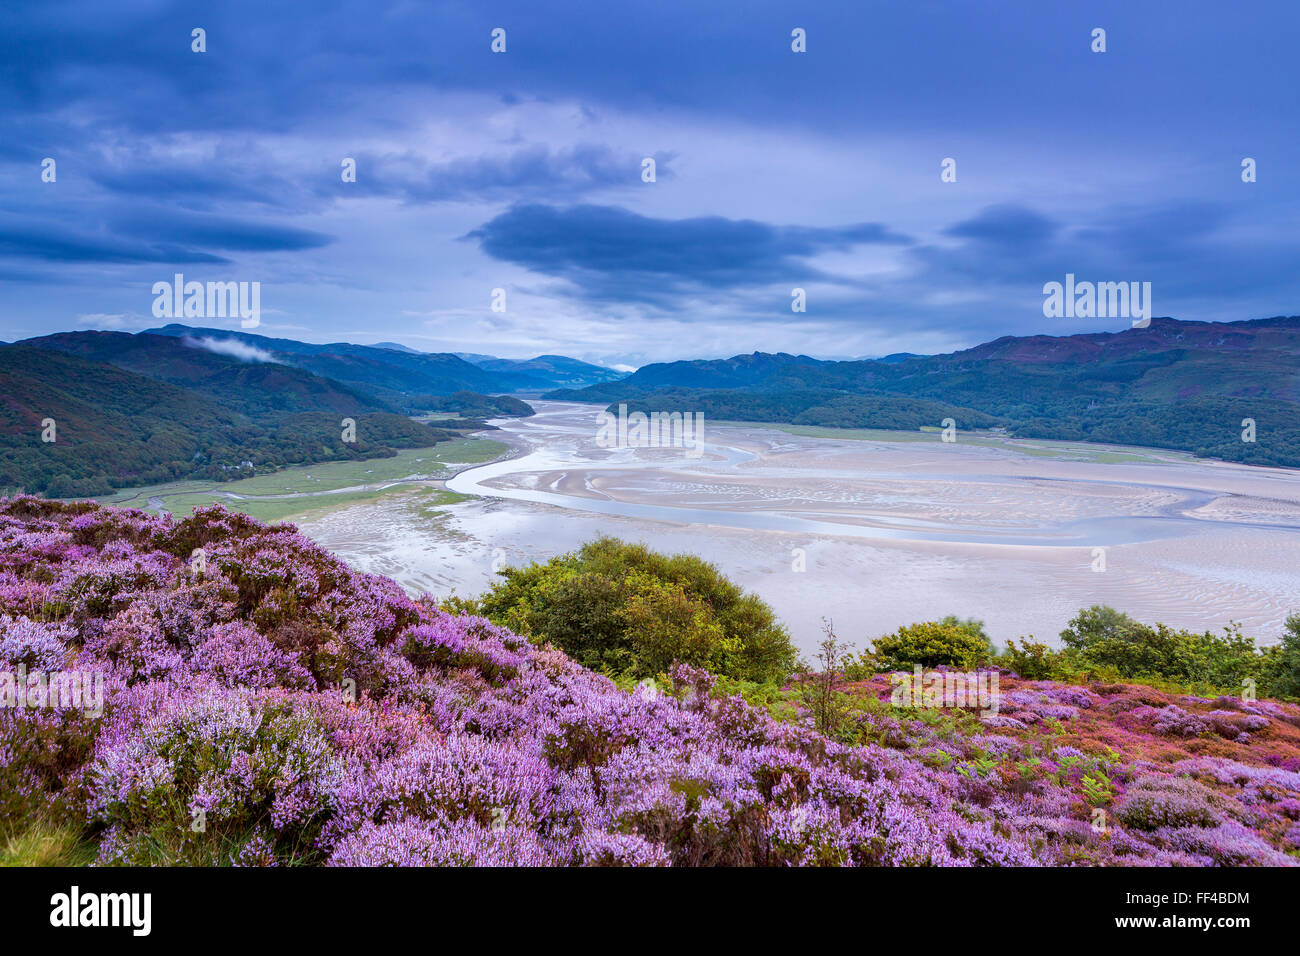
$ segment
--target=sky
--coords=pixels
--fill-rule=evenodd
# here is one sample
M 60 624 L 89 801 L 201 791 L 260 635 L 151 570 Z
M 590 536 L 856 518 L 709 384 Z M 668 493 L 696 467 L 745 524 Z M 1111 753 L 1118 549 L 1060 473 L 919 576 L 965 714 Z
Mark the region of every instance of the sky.
M 953 351 L 1001 336 L 1123 330 L 1128 319 L 1045 317 L 1043 284 L 1064 279 L 1150 282 L 1154 315 L 1218 322 L 1300 313 L 1300 3 L 1078 2 L 1023 0 L 856 2 L 393 2 L 22 2 L 0 11 L 0 341 L 75 329 L 139 330 L 155 326 L 153 283 L 171 280 L 260 282 L 261 333 L 310 341 L 399 342 L 418 349 L 521 357 L 554 352 L 618 367 L 767 350 L 836 358 Z M 343 182 L 343 160 L 355 160 L 356 182 Z M 238 329 L 237 318 L 188 323 Z M 1254 159 L 1255 182 L 1243 182 L 1243 159 Z M 805 312 L 792 312 L 793 289 L 803 289 Z M 495 29 L 505 30 L 505 52 L 492 51 Z M 1105 30 L 1105 52 L 1093 52 L 1095 29 Z M 944 159 L 955 160 L 955 182 L 942 177 Z M 205 52 L 193 51 L 195 28 L 204 30 Z

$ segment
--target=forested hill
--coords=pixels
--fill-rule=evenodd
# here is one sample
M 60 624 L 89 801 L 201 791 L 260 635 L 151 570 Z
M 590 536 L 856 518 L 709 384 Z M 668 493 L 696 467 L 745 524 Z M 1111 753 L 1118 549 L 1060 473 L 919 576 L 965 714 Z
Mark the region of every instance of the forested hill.
M 1153 319 L 1149 328 L 1065 336 L 1004 337 L 968 350 L 942 355 L 855 361 L 821 361 L 805 356 L 757 353 L 720 360 L 665 363 L 647 366 L 622 381 L 547 393 L 547 398 L 614 403 L 626 401 L 641 409 L 701 410 L 716 417 L 843 427 L 914 428 L 917 413 L 930 414 L 936 426 L 945 408 L 963 427 L 1005 426 L 1013 435 L 1164 447 L 1249 463 L 1300 467 L 1300 316 L 1225 323 L 1187 322 L 1167 318 Z M 1254 441 L 1243 441 L 1245 419 L 1254 420 Z
M 543 355 L 527 360 L 504 359 L 489 355 L 421 352 L 391 343 L 370 346 L 347 343 L 316 344 L 224 329 L 192 328 L 177 323 L 140 333 L 227 346 L 232 342 L 260 352 L 274 361 L 303 368 L 394 402 L 407 395 L 447 395 L 457 391 L 491 392 L 538 391 L 558 387 L 577 387 L 623 377 L 621 373 L 564 356 Z
M 190 478 L 222 480 L 318 461 L 391 456 L 397 448 L 426 447 L 461 434 L 459 429 L 417 423 L 388 409 L 387 405 L 305 371 L 273 363 L 220 362 L 221 357 L 196 349 L 188 374 L 176 367 L 154 366 L 151 371 L 176 375 L 176 383 L 54 348 L 19 345 L 0 346 L 0 493 L 24 490 L 53 497 L 79 497 L 105 494 L 113 489 Z M 355 441 L 344 441 L 343 418 L 355 422 Z M 133 358 L 145 364 L 153 353 L 147 349 Z

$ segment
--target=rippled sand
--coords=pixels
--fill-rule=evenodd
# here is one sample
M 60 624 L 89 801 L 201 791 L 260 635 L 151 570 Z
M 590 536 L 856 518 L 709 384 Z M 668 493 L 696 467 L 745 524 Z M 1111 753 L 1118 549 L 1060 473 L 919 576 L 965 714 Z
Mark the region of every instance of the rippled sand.
M 1142 461 L 1104 462 L 1074 460 L 1069 446 L 1035 442 L 1037 451 L 1008 442 L 868 441 L 803 437 L 760 426 L 707 426 L 705 453 L 694 459 L 675 449 L 604 449 L 596 446 L 595 407 L 535 402 L 541 415 L 500 425 L 520 455 L 510 461 L 468 470 L 447 483 L 454 490 L 492 496 L 441 509 L 443 516 L 433 520 L 398 497 L 341 509 L 301 526 L 310 536 L 364 570 L 391 576 L 415 591 L 474 594 L 486 589 L 496 566 L 541 559 L 570 550 L 602 533 L 642 541 L 659 550 L 697 553 L 770 602 L 806 649 L 816 643 L 822 617 L 833 619 L 838 636 L 861 644 L 904 623 L 955 613 L 984 619 L 995 642 L 1030 634 L 1050 643 L 1079 607 L 1106 602 L 1141 618 L 1204 630 L 1237 620 L 1260 639 L 1276 640 L 1286 614 L 1300 607 L 1300 473 L 1202 461 L 1153 450 Z M 1105 571 L 1095 571 L 1096 548 L 1104 548 Z M 1055 447 L 1061 457 L 1044 457 L 1043 447 Z

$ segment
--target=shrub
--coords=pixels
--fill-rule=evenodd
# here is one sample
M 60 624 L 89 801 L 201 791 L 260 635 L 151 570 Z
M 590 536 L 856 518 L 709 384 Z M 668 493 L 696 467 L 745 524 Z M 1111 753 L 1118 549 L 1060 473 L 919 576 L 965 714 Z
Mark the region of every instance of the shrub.
M 1202 685 L 1228 692 L 1240 693 L 1244 680 L 1258 672 L 1261 661 L 1253 640 L 1241 634 L 1238 625 L 1229 625 L 1221 636 L 1208 631 L 1201 634 L 1170 628 L 1164 624 L 1146 625 L 1110 607 L 1096 605 L 1079 613 L 1060 634 L 1064 645 L 1084 665 L 1094 669 L 1111 669 L 1122 678 L 1161 678 L 1187 685 Z
M 295 862 L 312 859 L 314 838 L 324 820 L 342 768 L 318 723 L 307 713 L 293 710 L 291 698 L 275 695 L 259 696 L 213 686 L 194 693 L 152 684 L 141 690 L 102 737 L 92 770 L 96 792 L 93 809 L 96 820 L 110 828 L 100 851 L 103 861 L 142 865 L 162 863 L 198 865 L 227 864 L 251 838 L 276 842 L 281 856 Z
M 1120 688 L 1017 687 L 1005 698 L 1023 718 L 895 709 L 878 696 L 887 681 L 876 676 L 859 694 L 841 694 L 839 650 L 823 662 L 826 704 L 847 706 L 831 739 L 814 731 L 794 689 L 778 692 L 794 718 L 780 723 L 734 694 L 751 684 L 683 664 L 672 667 L 668 687 L 652 684 L 624 693 L 611 681 L 480 617 L 456 617 L 406 597 L 392 582 L 355 573 L 291 530 L 266 528 L 211 508 L 184 523 L 128 511 L 19 499 L 0 506 L 0 660 L 104 672 L 104 717 L 62 707 L 0 707 L 0 863 L 100 863 L 600 865 L 938 865 L 1295 863 L 1291 833 L 1300 814 L 1300 767 L 1292 743 L 1300 709 L 1273 702 L 1193 699 L 1179 702 L 1244 733 L 1272 720 L 1262 767 L 1212 755 L 1229 745 L 1206 735 L 1184 748 L 1166 737 L 1152 748 L 1144 730 L 1171 701 L 1148 690 L 1103 702 Z M 129 565 L 166 570 L 75 607 L 74 582 L 110 580 Z M 1081 817 L 1086 803 L 1105 806 L 1138 773 L 1124 806 L 1135 826 L 1118 821 L 1103 839 Z M 1048 715 L 1074 714 L 1077 707 L 1115 727 L 1064 729 Z M 210 551 L 207 572 L 197 576 L 179 561 L 197 543 Z M 1117 725 L 1131 716 L 1144 734 Z
M 801 700 L 813 719 L 813 725 L 819 732 L 835 737 L 846 712 L 845 695 L 837 690 L 837 685 L 846 666 L 851 660 L 852 646 L 846 643 L 838 642 L 830 621 L 825 621 L 822 628 L 826 637 L 820 642 L 816 662 L 816 668 L 801 662 L 797 687 Z
M 926 667 L 951 666 L 965 668 L 975 667 L 988 661 L 992 655 L 989 643 L 982 633 L 963 623 L 948 623 L 954 619 L 942 622 L 926 622 L 900 627 L 896 633 L 879 638 L 874 647 L 879 667 L 883 670 L 907 669 L 917 664 Z
M 1300 698 L 1300 612 L 1287 617 L 1285 634 L 1279 644 L 1265 649 L 1261 666 L 1261 691 L 1269 696 Z
M 1061 668 L 1061 655 L 1044 644 L 1024 638 L 1022 643 L 1019 647 L 1014 640 L 1009 640 L 1005 650 L 997 659 L 999 664 L 1023 678 L 1031 680 L 1045 680 L 1054 677 Z
M 782 680 L 792 672 L 796 656 L 788 634 L 767 605 L 723 577 L 714 566 L 690 555 L 667 556 L 610 537 L 585 544 L 579 552 L 522 568 L 506 568 L 500 581 L 478 602 L 482 613 L 494 622 L 541 642 L 551 642 L 583 665 L 609 674 L 645 677 L 666 673 L 677 660 L 738 679 L 760 682 Z
M 1166 736 L 1183 737 L 1198 737 L 1210 731 L 1210 724 L 1198 716 L 1188 713 L 1176 705 L 1169 704 L 1153 715 L 1151 728 L 1154 733 Z
M 983 621 L 973 618 L 963 619 L 951 614 L 940 619 L 939 623 L 948 626 L 956 627 L 964 630 L 983 641 L 991 647 L 991 643 L 985 630 Z
M 1224 800 L 1204 785 L 1185 777 L 1151 777 L 1138 780 L 1115 808 L 1117 818 L 1126 825 L 1142 830 L 1154 830 L 1167 827 L 1216 827 L 1222 820 L 1220 813 L 1225 804 Z

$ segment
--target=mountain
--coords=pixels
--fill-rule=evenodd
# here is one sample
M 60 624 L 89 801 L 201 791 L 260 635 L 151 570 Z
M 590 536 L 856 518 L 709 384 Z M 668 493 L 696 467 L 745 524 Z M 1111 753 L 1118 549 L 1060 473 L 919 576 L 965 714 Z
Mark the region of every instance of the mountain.
M 379 411 L 394 412 L 393 406 L 310 371 L 281 363 L 250 361 L 203 347 L 198 339 L 116 332 L 78 331 L 25 340 L 22 345 L 55 350 L 121 368 L 197 392 L 220 404 L 254 418 L 292 413 L 326 411 L 346 416 Z
M 215 453 L 241 448 L 260 432 L 240 415 L 195 393 L 111 366 L 47 350 L 13 345 L 0 347 L 0 440 L 6 452 L 0 459 L 0 488 L 40 490 L 55 494 L 98 494 L 118 484 L 164 482 L 188 473 L 205 448 Z M 43 441 L 41 436 L 52 419 L 54 442 Z
M 462 435 L 462 430 L 417 423 L 374 400 L 305 371 L 276 363 L 247 363 L 164 337 L 94 332 L 50 336 L 0 348 L 0 493 L 22 489 L 55 497 L 93 496 L 119 488 L 188 479 L 219 481 L 316 461 L 388 457 L 398 448 L 426 447 Z M 355 421 L 355 441 L 343 442 L 342 418 Z
M 646 365 L 624 380 L 626 384 L 642 388 L 682 387 L 695 388 L 737 388 L 762 387 L 774 390 L 787 387 L 799 387 L 811 384 L 817 369 L 844 364 L 817 360 L 804 355 L 797 356 L 784 353 L 771 354 L 755 352 L 748 355 L 737 355 L 727 359 L 683 361 Z
M 364 392 L 389 403 L 399 403 L 405 395 L 444 395 L 467 390 L 482 393 L 509 392 L 529 387 L 528 381 L 517 381 L 508 375 L 489 372 L 448 353 L 425 353 L 343 343 L 315 344 L 219 329 L 193 328 L 177 324 L 170 324 L 141 334 L 208 340 L 219 343 L 237 343 L 266 353 L 277 362 L 301 368 Z
M 545 397 L 606 403 L 635 402 L 641 409 L 670 397 L 678 409 L 690 408 L 691 393 L 709 392 L 709 404 L 742 419 L 854 427 L 892 427 L 918 410 L 903 403 L 918 400 L 944 403 L 967 414 L 952 414 L 962 428 L 984 418 L 996 419 L 1014 435 L 1165 447 L 1250 463 L 1300 466 L 1300 317 L 1279 317 L 1228 323 L 1193 322 L 1154 318 L 1148 328 L 1061 336 L 1008 336 L 956 353 L 902 359 L 828 362 L 802 356 L 756 353 L 719 360 L 662 363 L 644 367 L 622 381 L 547 393 Z M 1243 420 L 1255 419 L 1256 441 L 1242 441 Z M 848 396 L 873 396 L 886 401 L 866 405 L 848 401 Z M 824 396 L 837 393 L 843 398 L 827 403 Z
M 624 373 L 564 356 L 556 355 L 542 355 L 526 360 L 514 360 L 484 357 L 474 363 L 486 370 L 534 380 L 537 388 L 547 389 L 560 387 L 577 388 L 625 378 Z
M 482 420 L 491 418 L 532 416 L 536 413 L 530 404 L 512 396 L 486 396 L 470 392 L 459 392 L 449 396 L 434 396 L 412 397 L 410 403 L 413 409 L 423 412 L 454 412 L 462 419 Z
M 761 389 L 836 388 L 848 391 L 892 391 L 951 398 L 956 376 L 974 376 L 973 392 L 995 389 L 1001 377 L 1010 374 L 1048 394 L 1059 391 L 1058 377 L 1066 376 L 1080 389 L 1115 394 L 1121 384 L 1142 397 L 1156 399 L 1246 395 L 1300 402 L 1300 316 L 1229 323 L 1184 322 L 1172 319 L 1153 319 L 1149 328 L 1065 336 L 1003 337 L 967 350 L 941 355 L 834 362 L 784 354 L 756 353 L 718 360 L 679 361 L 644 366 L 619 384 L 627 389 L 650 390 L 664 387 Z M 598 401 L 611 390 L 592 390 Z
M 318 345 L 235 332 L 174 326 L 143 333 L 81 331 L 44 336 L 0 348 L 0 489 L 24 488 L 60 496 L 100 494 L 117 487 L 189 478 L 220 480 L 301 463 L 392 455 L 394 448 L 422 447 L 465 432 L 477 417 L 532 413 L 523 401 L 483 395 L 542 379 L 576 381 L 617 372 L 551 354 L 524 361 L 484 358 L 485 368 L 458 357 L 339 343 Z M 1014 436 L 1164 447 L 1246 463 L 1300 467 L 1300 316 L 1225 323 L 1154 319 L 1146 329 L 1072 335 L 1006 337 L 946 355 L 888 357 L 882 360 L 824 361 L 802 355 L 753 353 L 725 359 L 658 363 L 622 378 L 546 392 L 549 398 L 629 404 L 634 410 L 701 411 L 709 418 L 845 427 L 917 428 L 953 419 L 961 429 L 1001 427 Z M 420 411 L 459 411 L 460 418 L 429 427 L 404 416 Z M 357 420 L 357 443 L 341 442 L 340 422 L 345 417 Z M 56 422 L 57 442 L 40 440 L 47 419 Z
M 347 343 L 330 343 L 322 345 L 220 329 L 192 328 L 175 323 L 141 333 L 236 343 L 267 353 L 276 361 L 302 368 L 359 390 L 401 407 L 404 397 L 418 395 L 447 395 L 464 390 L 482 394 L 523 391 L 538 391 L 561 387 L 575 388 L 621 378 L 622 373 L 563 356 L 548 355 L 520 361 L 473 353 L 425 353 L 394 343 L 366 346 Z
M 1005 419 L 964 407 L 955 406 L 939 401 L 891 396 L 864 396 L 823 389 L 779 391 L 702 390 L 667 388 L 643 396 L 626 398 L 628 412 L 642 411 L 685 410 L 702 413 L 710 421 L 728 421 L 787 422 L 791 424 L 836 427 L 864 427 L 864 422 L 875 428 L 916 430 L 924 426 L 936 426 L 951 417 L 965 428 L 988 428 L 1006 425 Z
M 1231 354 L 1277 350 L 1293 355 L 1300 351 L 1300 317 L 1278 317 L 1222 323 L 1155 318 L 1146 329 L 1129 328 L 1119 332 L 1083 333 L 1066 336 L 1005 336 L 950 356 L 954 359 L 989 359 L 1035 363 L 1086 361 L 1183 349 Z

